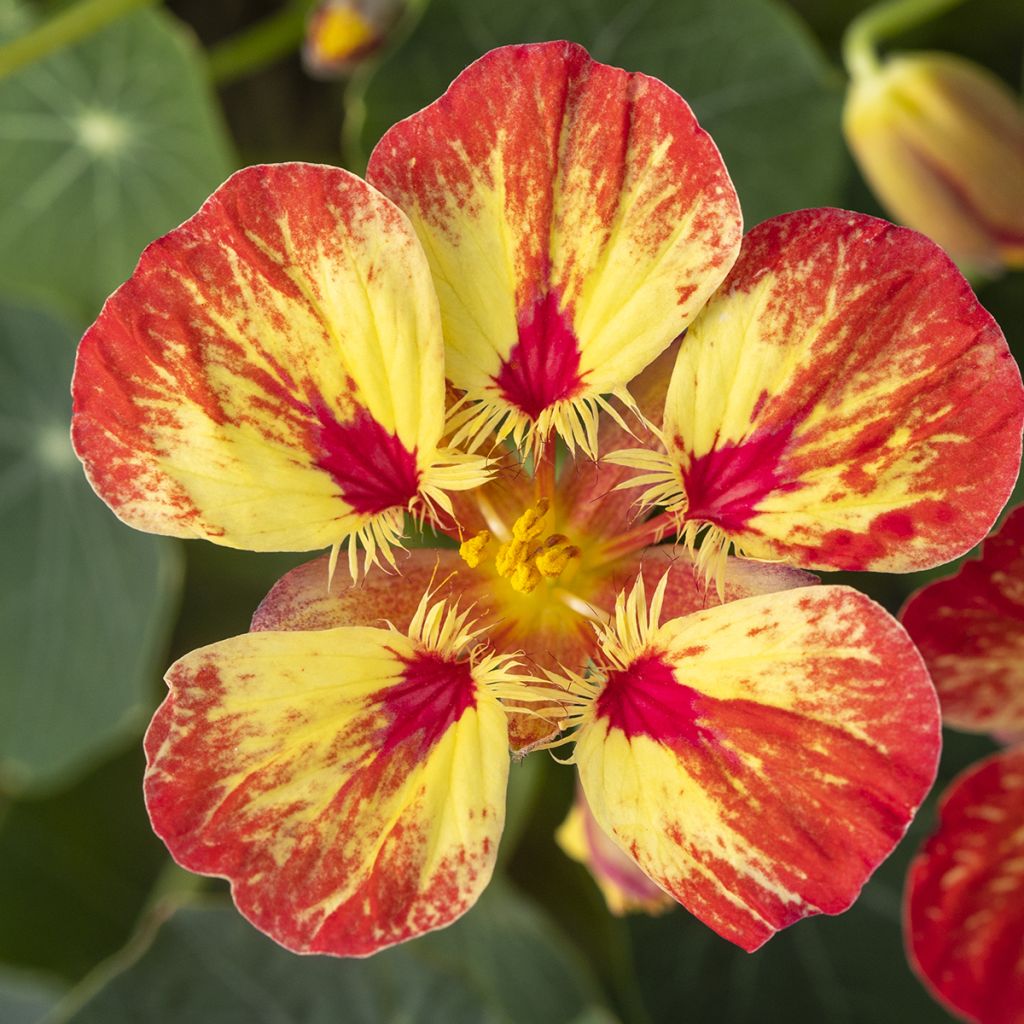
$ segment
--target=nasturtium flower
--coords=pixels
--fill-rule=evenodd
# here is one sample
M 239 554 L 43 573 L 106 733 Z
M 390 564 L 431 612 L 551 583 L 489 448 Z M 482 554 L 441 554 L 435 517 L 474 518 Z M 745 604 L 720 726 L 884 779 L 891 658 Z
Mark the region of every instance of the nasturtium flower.
M 894 218 L 930 236 L 966 267 L 992 272 L 1007 267 L 1024 267 L 1024 110 L 1019 97 L 992 72 L 964 58 L 945 53 L 896 54 L 879 63 L 873 61 L 855 73 L 846 97 L 843 124 L 848 144 L 871 188 Z
M 906 886 L 905 929 L 909 959 L 933 995 L 954 1011 L 979 1024 L 1014 1024 L 1024 1018 L 1024 749 L 1019 742 L 1024 736 L 1024 508 L 1016 508 L 983 547 L 981 558 L 965 563 L 956 575 L 928 585 L 910 599 L 902 617 L 931 671 L 939 693 L 944 721 L 954 728 L 993 733 L 1016 744 L 966 769 L 943 794 L 938 827 L 912 863 Z
M 256 613 L 252 632 L 186 655 L 168 673 L 169 694 L 147 734 L 146 798 L 154 827 L 183 866 L 230 879 L 239 909 L 288 948 L 360 956 L 448 923 L 471 905 L 491 875 L 502 826 L 509 753 L 571 743 L 581 785 L 600 829 L 657 885 L 728 939 L 750 950 L 804 915 L 843 911 L 898 840 L 932 781 L 938 752 L 938 705 L 922 661 L 900 625 L 864 596 L 785 565 L 912 569 L 952 558 L 982 537 L 1005 500 L 1019 464 L 1023 390 L 1001 334 L 948 259 L 918 234 L 835 209 L 787 215 L 756 228 L 741 245 L 739 204 L 717 150 L 681 98 L 657 80 L 598 64 L 572 43 L 496 49 L 465 71 L 439 101 L 388 131 L 370 159 L 368 185 L 341 170 L 298 164 L 244 169 L 220 188 L 195 217 L 151 246 L 82 341 L 74 382 L 76 447 L 98 492 L 125 521 L 145 529 L 256 549 L 333 550 L 282 578 Z M 396 552 L 407 512 L 451 536 L 459 550 Z M 696 557 L 658 541 L 714 528 Z M 329 571 L 341 543 L 348 542 L 351 579 Z M 640 522 L 636 502 L 668 507 Z M 765 560 L 729 558 L 728 541 Z

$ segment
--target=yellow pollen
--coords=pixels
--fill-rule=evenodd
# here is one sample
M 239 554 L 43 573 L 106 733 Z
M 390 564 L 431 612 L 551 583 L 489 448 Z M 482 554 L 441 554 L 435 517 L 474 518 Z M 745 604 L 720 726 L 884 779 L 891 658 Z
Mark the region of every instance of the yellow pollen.
M 556 580 L 572 559 L 579 556 L 581 552 L 562 534 L 552 534 L 544 539 L 544 520 L 551 508 L 547 499 L 542 499 L 533 507 L 528 509 L 517 518 L 512 527 L 512 538 L 499 546 L 494 556 L 495 568 L 499 576 L 508 579 L 512 588 L 519 593 L 528 594 L 535 590 L 543 579 Z M 488 556 L 492 537 L 485 529 L 459 547 L 460 556 L 472 568 L 479 566 Z
M 477 568 L 487 557 L 492 538 L 489 531 L 485 529 L 460 545 L 459 550 L 459 555 L 470 568 Z
M 543 520 L 549 509 L 549 501 L 545 498 L 541 498 L 535 507 L 528 509 L 520 515 L 513 525 L 512 530 L 514 538 L 524 542 L 538 537 L 544 532 Z
M 534 563 L 542 576 L 549 579 L 557 579 L 564 570 L 571 559 L 580 555 L 579 549 L 570 543 L 564 536 L 556 534 L 549 537 L 542 548 L 534 557 Z

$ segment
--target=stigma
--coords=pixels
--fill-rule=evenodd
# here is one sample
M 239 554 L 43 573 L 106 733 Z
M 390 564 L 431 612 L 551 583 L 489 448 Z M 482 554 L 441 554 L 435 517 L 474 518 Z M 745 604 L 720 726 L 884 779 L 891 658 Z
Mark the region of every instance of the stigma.
M 557 533 L 548 534 L 545 523 L 550 507 L 548 499 L 542 497 L 534 506 L 525 510 L 513 523 L 511 538 L 495 548 L 491 532 L 484 530 L 460 544 L 459 553 L 468 566 L 474 569 L 489 559 L 493 550 L 494 566 L 499 576 L 508 579 L 512 589 L 525 595 L 533 592 L 544 579 L 557 580 L 572 560 L 579 557 L 580 551 L 565 535 Z

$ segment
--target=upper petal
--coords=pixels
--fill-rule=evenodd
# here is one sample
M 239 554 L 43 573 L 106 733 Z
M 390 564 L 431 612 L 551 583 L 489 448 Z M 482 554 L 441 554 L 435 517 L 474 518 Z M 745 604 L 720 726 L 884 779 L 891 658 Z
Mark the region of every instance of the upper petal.
M 443 349 L 438 308 L 425 258 L 405 215 L 371 187 L 341 169 L 301 164 L 247 167 L 221 186 L 194 217 L 147 248 L 130 280 L 113 294 L 81 343 L 74 379 L 74 443 L 96 490 L 124 521 L 142 529 L 178 536 L 201 536 L 229 546 L 253 549 L 310 550 L 336 542 L 391 507 L 404 508 L 429 485 L 444 421 Z
M 944 720 L 953 727 L 974 731 L 1024 734 L 1024 506 L 1011 513 L 997 532 L 985 542 L 980 560 L 966 562 L 954 576 L 930 584 L 911 597 L 900 618 L 925 659 L 939 694 Z
M 869 875 L 899 840 L 934 776 L 940 746 L 937 701 L 920 658 L 901 627 L 870 599 L 844 587 L 812 587 L 747 599 L 668 621 L 610 670 L 578 737 L 575 759 L 595 818 L 644 871 L 716 932 L 752 951 L 778 930 L 810 914 L 841 912 L 853 902 Z M 620 613 L 616 629 L 629 632 Z
M 450 923 L 473 904 L 490 877 L 503 824 L 508 764 L 505 712 L 467 663 L 424 649 L 397 632 L 361 626 L 314 632 L 255 632 L 198 650 L 176 662 L 167 676 L 170 692 L 147 733 L 146 801 L 153 825 L 178 862 L 193 871 L 229 878 L 239 910 L 277 941 L 295 951 L 359 956 Z
M 985 535 L 1009 495 L 1019 468 L 1024 404 L 1020 375 L 999 329 L 950 260 L 922 235 L 861 215 L 832 209 L 782 215 L 750 231 L 732 274 L 688 332 L 679 355 L 666 404 L 664 428 L 690 520 L 716 524 L 749 555 L 823 569 L 912 571 L 944 562 L 964 552 Z
M 737 198 L 715 146 L 681 98 L 658 80 L 596 63 L 576 44 L 558 42 L 500 48 L 487 54 L 460 75 L 440 100 L 385 133 L 370 159 L 368 178 L 408 213 L 427 250 L 440 299 L 451 382 L 494 410 L 544 424 L 560 407 L 621 389 L 682 332 L 726 273 L 738 252 L 741 224 Z M 570 443 L 577 436 L 567 423 L 556 423 Z
M 907 882 L 905 912 L 906 938 L 911 961 L 932 993 L 954 1011 L 982 1024 L 1019 1024 L 1024 1012 L 1024 749 L 1016 748 L 996 755 L 976 765 L 957 778 L 944 795 L 940 810 L 940 823 L 911 866 Z

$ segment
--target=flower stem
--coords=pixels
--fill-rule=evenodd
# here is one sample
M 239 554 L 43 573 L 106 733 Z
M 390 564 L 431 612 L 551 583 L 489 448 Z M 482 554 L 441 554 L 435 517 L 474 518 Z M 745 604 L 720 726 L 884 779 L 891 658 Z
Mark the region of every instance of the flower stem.
M 223 86 L 253 73 L 281 59 L 296 50 L 304 39 L 307 15 L 315 0 L 291 0 L 277 12 L 232 36 L 213 48 L 209 55 L 209 68 L 212 81 L 219 86 Z
M 20 69 L 95 33 L 110 23 L 137 9 L 153 5 L 158 0 L 82 0 L 71 7 L 53 16 L 43 23 L 0 47 L 0 79 L 12 74 Z
M 887 0 L 868 9 L 852 21 L 845 32 L 842 45 L 843 59 L 849 75 L 854 79 L 877 73 L 881 67 L 877 51 L 879 43 L 927 21 L 964 2 L 964 0 Z

